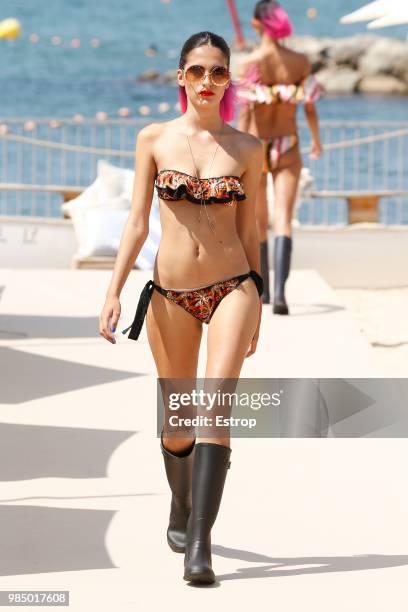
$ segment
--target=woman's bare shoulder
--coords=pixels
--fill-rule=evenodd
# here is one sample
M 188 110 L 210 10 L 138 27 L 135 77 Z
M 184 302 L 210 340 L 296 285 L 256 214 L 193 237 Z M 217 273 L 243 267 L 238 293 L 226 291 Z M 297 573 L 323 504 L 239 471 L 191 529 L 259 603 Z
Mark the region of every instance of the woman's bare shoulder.
M 256 50 L 254 50 L 239 58 L 237 65 L 237 71 L 238 77 L 244 76 L 249 67 L 255 63 L 259 60 L 259 52 Z
M 263 146 L 261 140 L 257 137 L 246 132 L 242 132 L 241 140 L 242 144 L 241 153 L 241 158 L 244 166 L 246 170 L 251 169 L 255 169 L 258 165 L 261 169 L 262 162 L 263 150 Z
M 300 68 L 301 68 L 302 72 L 309 73 L 311 69 L 311 64 L 309 59 L 307 55 L 303 53 L 287 47 L 282 49 L 287 56 L 287 57 L 296 62 Z
M 139 131 L 138 136 L 144 142 L 152 144 L 158 143 L 159 140 L 164 139 L 170 138 L 176 134 L 178 129 L 179 122 L 179 118 L 175 118 L 167 121 L 157 122 L 151 123 L 147 125 Z
M 237 129 L 231 126 L 231 136 L 236 139 L 234 144 L 239 146 L 244 155 L 251 155 L 256 154 L 257 150 L 262 148 L 261 140 L 257 137 L 247 132 L 242 131 Z
M 137 138 L 138 138 L 138 142 L 147 143 L 153 144 L 157 139 L 162 134 L 166 127 L 167 122 L 155 122 L 148 124 L 139 130 Z

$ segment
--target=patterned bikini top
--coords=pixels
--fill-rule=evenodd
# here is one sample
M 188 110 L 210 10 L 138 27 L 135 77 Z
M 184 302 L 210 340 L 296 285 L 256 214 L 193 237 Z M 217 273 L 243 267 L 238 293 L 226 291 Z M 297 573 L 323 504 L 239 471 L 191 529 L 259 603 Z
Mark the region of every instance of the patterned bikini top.
M 239 80 L 237 84 L 237 96 L 242 104 L 247 104 L 254 102 L 268 104 L 272 104 L 284 102 L 296 104 L 305 103 L 312 103 L 319 99 L 324 91 L 322 87 L 313 75 L 309 75 L 296 84 L 278 84 L 268 85 L 263 83 L 256 63 L 254 61 L 249 67 L 244 77 Z
M 200 204 L 203 200 L 206 204 L 219 203 L 223 203 L 227 205 L 233 205 L 235 201 L 240 201 L 245 199 L 246 197 L 240 177 L 231 175 L 216 177 L 202 178 L 198 178 L 177 170 L 164 169 L 158 173 L 155 182 L 158 197 L 164 200 L 176 201 L 186 199 L 193 203 Z

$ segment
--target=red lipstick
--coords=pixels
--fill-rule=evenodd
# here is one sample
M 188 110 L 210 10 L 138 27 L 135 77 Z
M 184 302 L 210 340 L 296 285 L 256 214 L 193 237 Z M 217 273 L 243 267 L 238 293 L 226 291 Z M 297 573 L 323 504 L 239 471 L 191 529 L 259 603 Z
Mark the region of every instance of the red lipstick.
M 198 94 L 204 97 L 210 97 L 214 95 L 214 93 L 208 90 L 203 90 Z

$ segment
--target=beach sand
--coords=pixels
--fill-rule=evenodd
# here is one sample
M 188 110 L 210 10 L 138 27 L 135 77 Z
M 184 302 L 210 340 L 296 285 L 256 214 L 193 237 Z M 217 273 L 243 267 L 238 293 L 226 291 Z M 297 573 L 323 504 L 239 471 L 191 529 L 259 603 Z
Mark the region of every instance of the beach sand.
M 408 377 L 408 326 L 407 321 L 408 287 L 375 290 L 361 289 L 336 289 L 335 291 L 339 299 L 352 314 L 358 322 L 363 333 L 367 338 L 380 358 L 387 367 L 390 376 L 401 377 Z

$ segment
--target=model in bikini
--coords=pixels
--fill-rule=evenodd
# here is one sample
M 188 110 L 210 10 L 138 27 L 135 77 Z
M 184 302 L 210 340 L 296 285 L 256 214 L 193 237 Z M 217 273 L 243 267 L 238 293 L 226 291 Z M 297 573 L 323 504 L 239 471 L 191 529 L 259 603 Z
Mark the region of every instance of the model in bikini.
M 310 74 L 311 66 L 306 56 L 282 46 L 278 41 L 292 34 L 292 26 L 288 16 L 279 4 L 273 0 L 262 0 L 255 5 L 251 24 L 261 39 L 260 45 L 241 62 L 238 69 L 239 76 L 238 91 L 241 107 L 238 128 L 261 138 L 263 145 L 263 172 L 257 196 L 256 213 L 260 238 L 261 272 L 264 282 L 263 303 L 270 303 L 267 230 L 268 226 L 267 185 L 267 173 L 272 172 L 274 189 L 274 289 L 273 312 L 277 314 L 290 314 L 284 294 L 286 280 L 289 276 L 292 245 L 292 216 L 302 164 L 296 120 L 296 106 L 302 102 L 312 137 L 310 158 L 317 159 L 321 153 L 318 121 L 314 103 L 320 97 L 321 89 L 315 78 Z
M 262 168 L 262 144 L 258 138 L 233 128 L 225 122 L 232 118 L 232 92 L 230 71 L 230 51 L 224 39 L 210 32 L 201 32 L 189 38 L 182 48 L 178 73 L 179 92 L 182 116 L 167 122 L 149 124 L 138 133 L 136 151 L 136 170 L 131 211 L 122 238 L 107 296 L 100 318 L 100 334 L 110 342 L 115 343 L 114 333 L 120 314 L 120 292 L 148 233 L 148 221 L 154 188 L 159 195 L 162 236 L 155 262 L 153 276 L 141 293 L 133 323 L 123 333 L 130 331 L 129 338 L 137 340 L 145 318 L 148 338 L 160 379 L 171 380 L 174 385 L 177 379 L 196 381 L 199 351 L 204 323 L 209 325 L 205 380 L 235 379 L 239 377 L 244 359 L 255 352 L 261 323 L 263 281 L 260 275 L 259 242 L 255 212 L 255 201 Z M 211 529 L 218 513 L 231 454 L 229 429 L 224 429 L 219 437 L 171 436 L 165 424 L 161 437 L 161 448 L 172 496 L 167 541 L 173 551 L 185 553 L 184 579 L 196 583 L 212 583 L 215 579 L 211 558 Z

